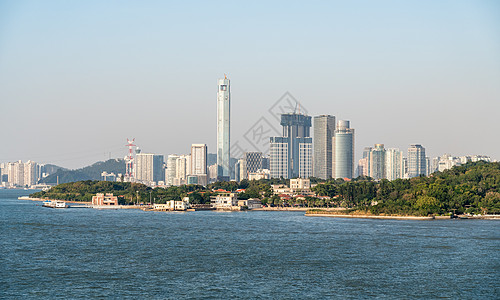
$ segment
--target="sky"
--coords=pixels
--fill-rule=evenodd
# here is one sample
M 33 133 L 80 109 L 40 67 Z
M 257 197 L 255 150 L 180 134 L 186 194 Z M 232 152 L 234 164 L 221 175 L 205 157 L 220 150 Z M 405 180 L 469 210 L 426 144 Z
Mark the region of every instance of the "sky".
M 269 151 L 253 133 L 261 129 L 266 133 L 280 131 L 279 122 L 272 115 L 298 101 L 297 109 L 312 116 L 327 114 L 350 121 L 355 130 L 356 160 L 360 158 L 364 147 L 383 142 L 386 148 L 401 148 L 405 153 L 410 144 L 423 144 L 430 158 L 448 153 L 456 156 L 482 154 L 500 160 L 500 1 L 494 1 L 224 1 L 0 1 L 0 162 L 33 160 L 40 163 L 52 163 L 69 168 L 79 168 L 110 157 L 125 157 L 127 138 L 135 138 L 135 143 L 145 152 L 164 154 L 186 154 L 193 143 L 207 143 L 210 153 L 216 153 L 216 104 L 217 80 L 226 74 L 231 81 L 231 140 L 234 151 Z

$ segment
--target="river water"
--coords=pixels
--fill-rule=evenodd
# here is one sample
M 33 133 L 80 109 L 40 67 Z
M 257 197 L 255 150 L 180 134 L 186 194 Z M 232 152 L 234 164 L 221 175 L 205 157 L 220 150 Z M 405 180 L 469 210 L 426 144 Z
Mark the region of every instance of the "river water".
M 0 298 L 31 299 L 52 298 L 129 298 L 136 299 L 241 298 L 300 299 L 335 298 L 423 298 L 498 299 L 500 295 L 500 221 L 486 220 L 445 220 L 423 221 L 343 219 L 335 218 L 305 217 L 303 212 L 189 212 L 185 213 L 145 212 L 137 210 L 50 209 L 41 207 L 41 202 L 17 200 L 18 196 L 30 193 L 23 190 L 0 190 Z

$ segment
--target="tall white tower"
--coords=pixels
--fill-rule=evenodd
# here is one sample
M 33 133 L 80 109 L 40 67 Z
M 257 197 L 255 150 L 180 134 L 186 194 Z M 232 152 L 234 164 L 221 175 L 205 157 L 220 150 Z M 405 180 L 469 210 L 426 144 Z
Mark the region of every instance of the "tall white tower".
M 217 178 L 221 181 L 230 181 L 230 80 L 226 78 L 218 80 L 217 105 Z

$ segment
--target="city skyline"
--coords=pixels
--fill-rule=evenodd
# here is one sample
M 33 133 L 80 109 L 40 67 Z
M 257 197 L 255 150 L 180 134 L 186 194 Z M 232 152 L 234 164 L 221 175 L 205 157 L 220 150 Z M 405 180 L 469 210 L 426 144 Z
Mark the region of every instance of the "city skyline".
M 425 144 L 427 156 L 436 157 L 445 153 L 486 155 L 500 160 L 500 141 L 487 137 L 496 135 L 500 126 L 495 114 L 500 108 L 500 43 L 498 5 L 495 1 L 415 3 L 393 3 L 384 7 L 367 1 L 355 3 L 311 3 L 307 5 L 259 2 L 243 7 L 233 4 L 226 6 L 230 25 L 225 32 L 232 40 L 222 52 L 220 42 L 212 33 L 220 25 L 210 4 L 199 3 L 195 5 L 163 3 L 154 8 L 139 4 L 125 3 L 120 6 L 89 1 L 85 5 L 57 2 L 3 1 L 0 5 L 0 99 L 4 124 L 8 125 L 1 135 L 0 162 L 26 161 L 31 160 L 75 169 L 110 157 L 123 158 L 128 151 L 123 145 L 124 137 L 135 137 L 138 145 L 146 151 L 167 155 L 171 153 L 189 153 L 189 145 L 195 142 L 208 144 L 209 153 L 215 153 L 216 139 L 214 97 L 214 80 L 226 72 L 232 80 L 231 142 L 237 142 L 248 151 L 260 151 L 245 141 L 244 135 L 261 117 L 278 128 L 280 125 L 267 112 L 287 91 L 297 99 L 311 116 L 330 114 L 339 119 L 349 119 L 356 130 L 355 163 L 361 156 L 363 147 L 380 143 L 404 150 L 411 144 Z M 196 14 L 195 21 L 187 18 L 189 12 Z M 64 8 L 65 14 L 54 13 Z M 261 22 L 252 22 L 256 16 Z M 108 14 L 115 16 L 111 22 Z

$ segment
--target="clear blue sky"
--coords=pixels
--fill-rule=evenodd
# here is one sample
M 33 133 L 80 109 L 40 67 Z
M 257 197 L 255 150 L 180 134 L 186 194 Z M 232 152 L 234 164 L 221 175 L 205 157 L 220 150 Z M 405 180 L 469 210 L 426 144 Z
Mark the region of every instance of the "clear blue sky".
M 29 159 L 77 168 L 105 158 L 111 153 L 114 158 L 126 155 L 126 137 L 133 137 L 145 152 L 188 154 L 191 143 L 208 143 L 210 153 L 216 151 L 216 80 L 226 73 L 231 80 L 232 100 L 232 119 L 231 138 L 250 150 L 243 136 L 261 116 L 280 127 L 267 110 L 288 90 L 311 115 L 331 114 L 340 119 L 348 119 L 356 130 L 357 160 L 363 147 L 379 143 L 406 150 L 410 143 L 422 143 L 431 157 L 449 153 L 455 155 L 484 154 L 500 160 L 500 1 L 248 1 L 244 2 L 132 1 L 20 1 L 0 1 L 0 99 L 1 127 L 0 162 Z

